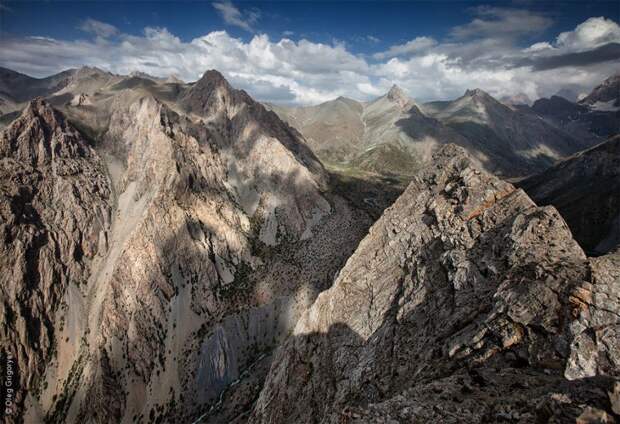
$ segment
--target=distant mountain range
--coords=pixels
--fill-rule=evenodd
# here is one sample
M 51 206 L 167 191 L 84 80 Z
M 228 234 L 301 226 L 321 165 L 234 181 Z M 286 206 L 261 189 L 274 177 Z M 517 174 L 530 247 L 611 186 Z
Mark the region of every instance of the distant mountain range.
M 616 136 L 599 145 L 570 157 L 558 163 L 539 174 L 518 183 L 538 205 L 554 205 L 566 220 L 576 239 L 588 254 L 593 255 L 604 254 L 620 246 L 620 136 Z
M 591 138 L 605 138 L 620 133 L 620 74 L 609 78 L 600 85 L 594 88 L 590 94 L 575 103 L 559 96 L 554 96 L 537 100 L 531 107 L 531 111 L 555 126 L 584 139 Z M 527 112 L 528 107 L 522 107 L 521 110 Z
M 419 105 L 395 85 L 387 94 L 369 102 L 360 102 L 342 97 L 316 106 L 298 107 L 268 106 L 303 134 L 311 148 L 325 163 L 342 165 L 388 175 L 407 175 L 428 161 L 432 148 L 447 143 L 455 143 L 465 148 L 485 169 L 504 177 L 519 177 L 539 172 L 561 158 L 598 143 L 611 133 L 617 132 L 613 127 L 617 120 L 612 111 L 599 111 L 587 102 L 593 102 L 594 93 L 578 105 L 560 97 L 553 97 L 553 105 L 545 106 L 546 100 L 539 100 L 531 107 L 525 105 L 509 106 L 500 102 L 480 89 L 469 90 L 461 97 L 453 101 L 431 102 Z M 573 113 L 587 114 L 592 122 L 603 122 L 599 125 L 567 124 L 565 109 Z M 607 129 L 596 131 L 601 125 Z

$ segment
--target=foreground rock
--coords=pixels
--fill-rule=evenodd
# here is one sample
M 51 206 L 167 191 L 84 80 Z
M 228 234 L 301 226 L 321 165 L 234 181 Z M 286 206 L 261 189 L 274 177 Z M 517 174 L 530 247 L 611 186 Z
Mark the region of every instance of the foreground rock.
M 449 145 L 434 155 L 433 164 L 421 171 L 397 202 L 377 221 L 340 273 L 332 288 L 320 294 L 276 356 L 250 422 L 368 422 L 572 422 L 580 416 L 582 422 L 613 422 L 615 384 L 620 376 L 620 253 L 589 260 L 571 235 L 567 226 L 554 207 L 537 207 L 522 190 L 476 169 L 461 149 Z
M 540 205 L 552 205 L 556 207 L 568 224 L 575 238 L 589 255 L 601 255 L 620 247 L 620 136 L 616 136 L 601 144 L 564 160 L 538 175 L 532 176 L 518 184 Z

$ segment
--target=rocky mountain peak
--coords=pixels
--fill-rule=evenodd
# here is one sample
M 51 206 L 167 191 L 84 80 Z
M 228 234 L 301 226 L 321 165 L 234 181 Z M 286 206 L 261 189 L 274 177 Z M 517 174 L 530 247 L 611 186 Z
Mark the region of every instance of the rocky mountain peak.
M 166 78 L 166 82 L 169 83 L 183 83 L 183 81 L 175 74 L 171 74 Z
M 613 75 L 605 80 L 602 85 L 607 86 L 611 86 L 620 83 L 620 73 Z
M 620 107 L 620 73 L 608 78 L 599 85 L 593 89 L 591 93 L 579 101 L 580 104 L 587 104 L 593 106 L 599 104 L 608 103 L 616 107 Z
M 159 80 L 160 78 L 154 76 L 142 71 L 135 70 L 129 73 L 130 78 L 131 77 L 136 77 L 146 79 L 155 80 Z
M 89 77 L 100 75 L 111 75 L 111 73 L 97 67 L 91 66 L 84 66 L 76 70 L 72 70 L 73 74 L 76 78 L 80 78 Z
M 226 87 L 227 89 L 231 88 L 228 82 L 222 74 L 218 71 L 214 69 L 206 71 L 201 78 L 197 81 L 195 86 L 205 87 Z
M 467 89 L 464 95 L 466 97 L 468 97 L 478 99 L 492 99 L 492 97 L 486 92 L 481 89 L 477 88 L 473 89 Z
M 64 119 L 44 98 L 38 97 L 29 102 L 19 119 L 22 120 L 38 120 L 50 128 L 54 128 L 64 123 Z
M 185 95 L 181 101 L 187 110 L 196 113 L 207 115 L 220 112 L 230 114 L 236 109 L 235 105 L 243 102 L 248 103 L 254 103 L 248 95 L 241 91 L 233 89 L 221 73 L 216 70 L 207 70 L 199 80 L 195 82 Z
M 14 121 L 0 136 L 0 156 L 13 155 L 26 163 L 39 164 L 47 163 L 57 156 L 70 157 L 74 155 L 82 156 L 85 152 L 83 139 L 75 129 L 67 123 L 64 117 L 42 98 L 36 98 L 30 102 L 19 118 Z
M 397 86 L 399 85 L 394 84 L 390 89 L 386 95 L 386 97 L 390 100 L 403 104 L 411 102 L 411 100 L 401 87 Z

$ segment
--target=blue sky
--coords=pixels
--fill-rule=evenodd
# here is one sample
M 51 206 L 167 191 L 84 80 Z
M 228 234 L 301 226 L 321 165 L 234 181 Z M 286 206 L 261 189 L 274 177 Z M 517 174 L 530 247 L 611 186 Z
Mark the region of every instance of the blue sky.
M 454 97 L 477 81 L 494 94 L 516 95 L 520 89 L 530 97 L 552 94 L 560 85 L 548 82 L 550 78 L 560 78 L 566 86 L 576 91 L 584 90 L 618 68 L 616 45 L 620 40 L 618 25 L 620 9 L 617 2 L 593 1 L 545 2 L 525 1 L 485 2 L 463 1 L 388 2 L 368 1 L 329 2 L 325 1 L 232 2 L 223 0 L 216 2 L 180 1 L 81 1 L 2 1 L 0 8 L 0 59 L 0 64 L 36 76 L 41 76 L 81 64 L 98 66 L 117 73 L 139 70 L 162 76 L 173 74 L 187 80 L 196 79 L 204 70 L 202 66 L 216 67 L 235 83 L 263 100 L 305 104 L 319 102 L 339 94 L 367 100 L 395 82 L 421 100 Z M 563 55 L 581 55 L 571 66 L 556 67 Z M 525 79 L 536 84 L 522 84 Z
M 523 8 L 545 14 L 553 19 L 553 24 L 539 34 L 529 37 L 529 41 L 546 39 L 556 33 L 570 30 L 591 16 L 603 16 L 617 21 L 620 14 L 620 7 L 616 1 L 566 2 L 544 2 L 412 1 L 271 1 L 267 2 L 234 2 L 237 9 L 256 12 L 258 16 L 252 27 L 254 32 L 264 33 L 275 39 L 284 36 L 294 39 L 304 38 L 326 43 L 336 40 L 344 41 L 351 46 L 351 50 L 360 53 L 371 53 L 382 47 L 404 42 L 418 36 L 431 36 L 437 39 L 448 37 L 451 28 L 465 24 L 473 18 L 476 7 L 488 5 Z M 253 33 L 233 25 L 227 24 L 211 2 L 203 1 L 25 1 L 2 3 L 10 9 L 2 13 L 2 31 L 9 34 L 25 36 L 34 35 L 65 39 L 83 38 L 85 34 L 79 28 L 80 22 L 89 18 L 108 23 L 129 34 L 140 35 L 145 27 L 165 27 L 186 42 L 211 31 L 225 29 L 234 36 L 250 39 Z

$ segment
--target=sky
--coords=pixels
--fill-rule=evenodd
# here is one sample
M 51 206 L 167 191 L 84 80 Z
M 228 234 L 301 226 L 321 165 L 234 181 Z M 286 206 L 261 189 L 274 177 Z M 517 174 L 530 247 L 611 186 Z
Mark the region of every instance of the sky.
M 0 0 L 0 65 L 36 77 L 43 77 L 68 69 L 87 65 L 124 75 L 136 70 L 160 77 L 175 76 L 188 82 L 196 80 L 208 69 L 218 69 L 234 86 L 244 89 L 260 101 L 304 105 L 315 104 L 343 96 L 361 100 L 368 100 L 383 94 L 395 83 L 418 101 L 454 99 L 470 88 L 480 88 L 497 97 L 524 95 L 533 100 L 567 89 L 577 94 L 585 93 L 611 75 L 620 72 L 620 4 L 616 1 L 433 1 L 287 1 L 247 2 L 223 0 L 213 1 L 14 1 Z

